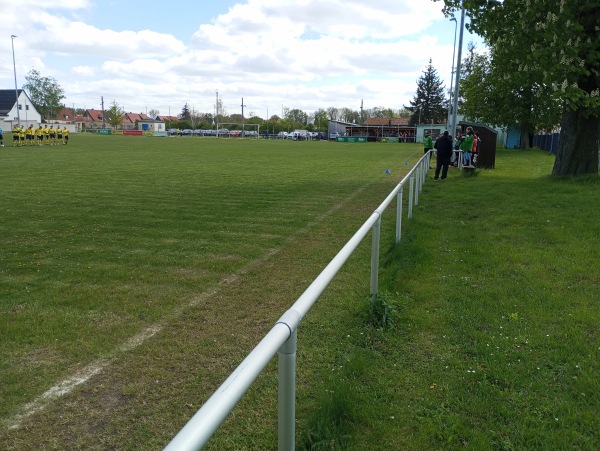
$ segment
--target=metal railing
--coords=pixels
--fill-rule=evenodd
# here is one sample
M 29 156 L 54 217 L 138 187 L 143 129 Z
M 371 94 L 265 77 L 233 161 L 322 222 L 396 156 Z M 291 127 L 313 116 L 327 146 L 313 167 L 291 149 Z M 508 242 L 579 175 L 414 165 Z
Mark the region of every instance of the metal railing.
M 381 218 L 386 208 L 396 199 L 396 245 L 401 241 L 402 200 L 404 185 L 409 184 L 408 218 L 412 218 L 413 205 L 417 205 L 430 162 L 432 150 L 419 159 L 417 163 L 400 182 L 290 308 L 280 318 L 273 327 L 250 353 L 170 442 L 164 450 L 171 451 L 200 450 L 209 440 L 227 416 L 274 356 L 278 352 L 278 450 L 295 450 L 295 421 L 297 328 L 303 318 L 350 256 L 370 231 L 372 232 L 370 295 L 371 303 L 376 299 L 378 291 L 379 257 Z

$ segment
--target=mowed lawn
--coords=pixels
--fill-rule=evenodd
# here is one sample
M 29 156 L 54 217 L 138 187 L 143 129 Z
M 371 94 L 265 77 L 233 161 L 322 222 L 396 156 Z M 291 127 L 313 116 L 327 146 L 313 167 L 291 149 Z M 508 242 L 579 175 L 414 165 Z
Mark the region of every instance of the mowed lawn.
M 44 446 L 63 448 L 88 446 L 132 448 L 132 443 L 146 443 L 139 449 L 162 447 L 309 284 L 421 155 L 417 145 L 384 145 L 188 138 L 161 138 L 73 135 L 68 146 L 5 148 L 0 152 L 0 400 L 3 447 L 26 448 Z M 95 375 L 63 399 L 39 398 L 57 383 Z M 358 282 L 360 303 L 368 289 L 368 272 Z M 144 420 L 149 415 L 162 416 L 167 405 L 164 423 Z M 356 263 L 368 271 L 368 256 Z
M 0 449 L 162 449 L 322 270 L 422 154 L 418 145 L 123 137 L 73 136 L 69 146 L 0 151 L 1 227 L 0 284 Z M 498 150 L 494 170 L 478 170 L 469 177 L 452 168 L 446 180 L 433 181 L 431 170 L 411 219 L 403 218 L 402 243 L 394 247 L 394 205 L 382 216 L 380 293 L 393 324 L 385 328 L 367 313 L 371 240 L 367 236 L 303 321 L 298 330 L 297 449 L 350 450 L 459 449 L 483 450 L 600 449 L 598 414 L 600 410 L 600 253 L 600 177 L 558 180 L 549 178 L 554 157 L 539 151 Z M 208 444 L 207 449 L 271 450 L 277 448 L 277 364 L 273 360 Z

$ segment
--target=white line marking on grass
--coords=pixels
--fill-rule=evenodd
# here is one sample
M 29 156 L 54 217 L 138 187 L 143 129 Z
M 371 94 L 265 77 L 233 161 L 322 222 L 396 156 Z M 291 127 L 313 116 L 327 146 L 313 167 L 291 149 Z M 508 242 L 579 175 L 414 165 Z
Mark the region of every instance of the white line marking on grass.
M 23 406 L 20 413 L 16 414 L 8 423 L 8 429 L 15 429 L 19 428 L 22 420 L 42 410 L 52 401 L 70 393 L 78 386 L 86 382 L 111 364 L 115 357 L 120 353 L 129 351 L 134 349 L 162 330 L 162 325 L 156 324 L 146 329 L 140 333 L 132 337 L 116 349 L 109 357 L 96 360 L 73 375 L 54 386 L 38 397 Z
M 200 301 L 210 298 L 219 292 L 220 287 L 236 281 L 244 274 L 278 254 L 287 245 L 348 204 L 374 182 L 370 182 L 358 189 L 348 197 L 291 235 L 278 247 L 267 249 L 263 255 L 251 261 L 234 273 L 225 277 L 214 286 L 199 294 L 183 305 L 175 309 L 172 314 L 132 337 L 115 349 L 108 357 L 99 359 L 91 363 L 73 375 L 60 382 L 32 401 L 22 406 L 17 414 L 5 421 L 9 430 L 19 429 L 22 421 L 47 407 L 53 401 L 72 392 L 76 387 L 85 383 L 94 376 L 100 373 L 113 362 L 118 355 L 133 350 L 161 331 L 165 321 L 169 321 L 181 314 L 184 309 L 198 305 Z

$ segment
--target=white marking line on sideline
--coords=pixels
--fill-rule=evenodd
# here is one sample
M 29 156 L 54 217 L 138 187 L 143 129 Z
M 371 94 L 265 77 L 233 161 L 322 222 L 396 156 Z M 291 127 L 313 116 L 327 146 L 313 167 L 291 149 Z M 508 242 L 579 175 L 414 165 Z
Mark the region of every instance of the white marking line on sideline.
M 73 375 L 55 385 L 38 397 L 20 408 L 20 413 L 16 414 L 6 422 L 10 430 L 19 429 L 23 420 L 42 410 L 53 401 L 72 392 L 78 386 L 85 383 L 94 376 L 98 374 L 111 364 L 118 354 L 133 350 L 161 331 L 163 326 L 161 321 L 149 327 L 140 333 L 135 335 L 119 346 L 115 350 L 109 357 L 94 361 Z M 201 301 L 217 294 L 220 286 L 236 281 L 255 266 L 264 262 L 276 255 L 288 244 L 349 203 L 369 186 L 372 182 L 358 189 L 347 198 L 330 209 L 288 237 L 281 246 L 269 249 L 260 257 L 248 263 L 237 272 L 226 277 L 218 282 L 216 286 L 191 299 L 188 303 L 176 309 L 166 320 L 174 318 L 181 314 L 185 308 L 196 306 Z

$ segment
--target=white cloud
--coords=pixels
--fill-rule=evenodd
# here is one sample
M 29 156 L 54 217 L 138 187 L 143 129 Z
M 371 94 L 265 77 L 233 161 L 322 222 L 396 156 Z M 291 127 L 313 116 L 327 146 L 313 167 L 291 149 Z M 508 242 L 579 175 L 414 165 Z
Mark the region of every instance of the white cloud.
M 88 66 L 76 66 L 72 68 L 72 71 L 79 76 L 91 77 L 95 75 L 95 72 L 93 68 Z
M 67 103 L 83 104 L 103 96 L 131 105 L 133 111 L 146 107 L 163 109 L 168 105 L 179 108 L 186 102 L 211 111 L 216 88 L 237 110 L 238 97 L 246 97 L 250 109 L 263 116 L 269 106 L 285 104 L 295 108 L 313 109 L 330 106 L 358 108 L 362 97 L 370 105 L 397 108 L 407 103 L 416 87 L 416 81 L 431 57 L 441 77 L 450 78 L 452 62 L 452 41 L 441 44 L 436 36 L 423 34 L 432 30 L 431 25 L 436 21 L 453 34 L 454 27 L 443 19 L 439 1 L 381 0 L 373 3 L 360 0 L 241 0 L 224 13 L 197 25 L 196 32 L 189 36 L 178 36 L 176 22 L 171 33 L 138 24 L 124 30 L 105 29 L 87 20 L 83 12 L 95 7 L 91 1 L 59 0 L 51 5 L 37 0 L 23 0 L 17 9 L 0 6 L 0 13 L 5 23 L 14 25 L 16 31 L 7 31 L 22 36 L 15 40 L 18 56 L 17 69 L 21 77 L 33 68 L 56 78 L 67 94 Z M 0 70 L 0 82 L 9 86 L 11 71 L 4 65 Z M 36 13 L 28 15 L 28 21 L 19 20 L 15 15 L 19 9 L 32 10 Z M 0 56 L 7 62 L 11 48 L 0 42 Z M 193 21 L 195 15 L 182 12 L 181 20 Z

